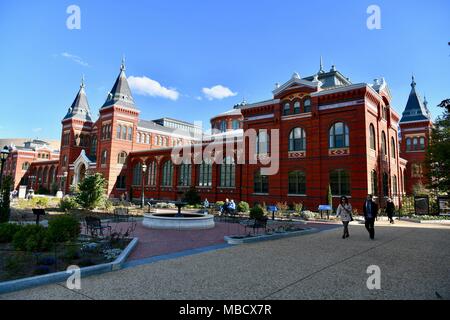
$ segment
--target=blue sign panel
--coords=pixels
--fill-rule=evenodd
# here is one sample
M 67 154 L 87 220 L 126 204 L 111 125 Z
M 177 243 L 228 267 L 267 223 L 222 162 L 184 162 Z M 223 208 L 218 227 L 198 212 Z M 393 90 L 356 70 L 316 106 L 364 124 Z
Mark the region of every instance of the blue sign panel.
M 331 211 L 332 209 L 333 208 L 329 205 L 319 205 L 319 206 L 318 210 L 321 211 Z

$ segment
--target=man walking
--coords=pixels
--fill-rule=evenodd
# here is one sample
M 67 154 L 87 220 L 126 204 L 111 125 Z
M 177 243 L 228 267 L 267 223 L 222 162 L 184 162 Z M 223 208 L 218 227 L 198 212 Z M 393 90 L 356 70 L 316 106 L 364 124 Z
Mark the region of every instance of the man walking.
M 375 221 L 378 211 L 378 206 L 372 199 L 372 195 L 370 194 L 369 193 L 363 207 L 363 211 L 365 219 L 365 226 L 369 233 L 370 239 L 374 239 L 375 234 L 374 225 Z

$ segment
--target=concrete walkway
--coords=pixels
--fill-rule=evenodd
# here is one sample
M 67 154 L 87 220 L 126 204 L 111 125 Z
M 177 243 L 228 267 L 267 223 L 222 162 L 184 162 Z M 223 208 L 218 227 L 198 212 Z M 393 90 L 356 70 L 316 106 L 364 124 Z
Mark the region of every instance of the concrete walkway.
M 412 299 L 450 299 L 450 228 L 446 226 L 431 226 L 400 222 L 392 226 L 380 221 L 376 228 L 376 238 L 373 242 L 362 225 L 350 225 L 351 238 L 341 239 L 341 228 L 310 235 L 232 247 L 126 269 L 119 271 L 82 279 L 82 290 L 72 292 L 62 284 L 51 285 L 3 295 L 0 299 L 204 299 Z M 368 276 L 366 270 L 369 265 L 378 265 L 381 270 L 381 290 L 368 290 L 366 283 Z

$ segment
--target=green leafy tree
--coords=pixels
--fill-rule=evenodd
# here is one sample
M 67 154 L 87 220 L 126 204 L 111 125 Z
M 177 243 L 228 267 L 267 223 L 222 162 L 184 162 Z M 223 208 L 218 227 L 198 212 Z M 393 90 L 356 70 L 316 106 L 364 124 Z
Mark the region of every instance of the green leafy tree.
M 0 223 L 7 222 L 9 221 L 10 215 L 10 194 L 12 183 L 12 178 L 9 176 L 7 176 L 3 178 L 2 186 L 0 190 Z
M 106 191 L 105 189 L 106 185 L 106 181 L 100 173 L 94 173 L 96 174 L 86 176 L 78 185 L 78 192 L 76 196 L 76 201 L 82 208 L 91 210 L 94 209 L 103 203 L 106 196 Z
M 450 119 L 449 115 L 450 103 L 450 98 L 441 102 L 438 106 L 444 109 L 443 113 L 436 121 L 432 130 L 425 163 L 427 175 L 429 179 L 429 188 L 438 192 L 448 193 L 450 189 Z
M 328 206 L 329 204 L 332 208 L 333 204 L 333 201 L 331 187 L 332 186 L 328 185 L 327 196 Z
M 194 187 L 192 187 L 187 191 L 185 192 L 184 196 L 183 201 L 188 203 L 190 205 L 196 205 L 201 203 L 201 198 L 199 194 Z

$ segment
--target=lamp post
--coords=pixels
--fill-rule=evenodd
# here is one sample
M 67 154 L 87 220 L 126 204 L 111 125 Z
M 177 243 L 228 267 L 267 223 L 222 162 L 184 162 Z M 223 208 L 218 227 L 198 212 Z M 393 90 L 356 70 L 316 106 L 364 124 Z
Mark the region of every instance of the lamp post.
M 3 175 L 4 163 L 5 163 L 7 158 L 9 155 L 9 148 L 6 146 L 1 150 L 0 155 L 1 164 L 0 171 L 0 189 L 2 184 L 3 179 Z
M 63 194 L 65 193 L 66 187 L 66 182 L 68 174 L 68 173 L 66 170 L 63 174 L 64 183 L 64 187 Z
M 143 164 L 142 167 L 142 180 L 141 197 L 141 209 L 143 209 L 145 205 L 145 189 L 144 191 L 145 185 L 145 174 L 147 169 L 147 165 L 145 164 Z

